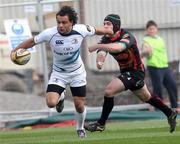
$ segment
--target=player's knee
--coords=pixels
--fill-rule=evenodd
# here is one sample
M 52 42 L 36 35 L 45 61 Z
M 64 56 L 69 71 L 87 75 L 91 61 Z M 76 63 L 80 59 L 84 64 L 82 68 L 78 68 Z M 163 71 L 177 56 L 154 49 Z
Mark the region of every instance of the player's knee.
M 59 94 L 53 92 L 49 92 L 48 94 L 47 92 L 46 98 L 46 102 L 48 107 L 51 108 L 55 107 L 57 105 L 59 97 Z
M 53 99 L 47 99 L 46 102 L 48 107 L 51 108 L 55 107 L 57 103 L 57 101 Z
M 114 96 L 114 93 L 112 89 L 110 88 L 106 88 L 105 91 L 105 96 L 108 97 Z
M 84 109 L 84 105 L 78 105 L 76 106 L 75 107 L 77 112 L 79 113 L 83 113 Z

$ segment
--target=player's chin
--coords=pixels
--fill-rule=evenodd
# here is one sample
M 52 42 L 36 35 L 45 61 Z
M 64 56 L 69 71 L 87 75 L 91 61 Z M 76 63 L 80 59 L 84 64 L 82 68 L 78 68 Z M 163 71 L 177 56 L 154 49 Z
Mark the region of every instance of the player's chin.
M 58 29 L 59 33 L 64 34 L 66 34 L 66 31 L 62 29 Z

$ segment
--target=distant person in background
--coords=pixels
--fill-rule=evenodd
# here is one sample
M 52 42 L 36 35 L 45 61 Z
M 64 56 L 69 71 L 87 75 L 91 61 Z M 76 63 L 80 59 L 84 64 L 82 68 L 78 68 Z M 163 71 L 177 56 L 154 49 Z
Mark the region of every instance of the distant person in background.
M 18 49 L 22 48 L 26 49 L 34 46 L 34 45 L 46 42 L 50 45 L 52 51 L 53 57 L 53 68 L 48 84 L 46 92 L 46 102 L 48 107 L 51 108 L 56 107 L 57 112 L 62 112 L 64 105 L 64 91 L 67 85 L 69 85 L 72 93 L 75 107 L 76 111 L 75 114 L 75 118 L 77 123 L 76 128 L 79 138 L 86 138 L 86 133 L 84 129 L 84 122 L 86 115 L 85 101 L 86 91 L 86 73 L 84 65 L 80 55 L 81 44 L 83 40 L 86 36 L 92 36 L 96 34 L 99 35 L 109 34 L 113 34 L 113 31 L 111 29 L 99 28 L 83 24 L 77 24 L 77 18 L 78 20 L 77 14 L 74 9 L 68 6 L 64 6 L 56 15 L 57 26 L 44 30 L 34 37 L 27 40 L 23 42 L 14 49 L 12 53 Z
M 107 34 L 103 36 L 100 42 L 89 47 L 89 51 L 92 52 L 97 51 L 97 55 L 96 64 L 98 69 L 101 69 L 105 60 L 107 54 L 112 55 L 117 62 L 119 66 L 120 71 L 119 76 L 113 78 L 111 82 L 106 86 L 104 97 L 104 101 L 101 116 L 96 123 L 94 122 L 85 124 L 85 129 L 92 132 L 97 131 L 104 131 L 106 122 L 113 108 L 114 104 L 114 97 L 115 95 L 124 91 L 129 90 L 141 100 L 157 108 L 163 112 L 167 116 L 168 122 L 170 126 L 170 132 L 174 132 L 176 125 L 176 119 L 177 113 L 175 109 L 172 109 L 163 103 L 159 97 L 153 96 L 150 93 L 145 83 L 144 84 L 145 72 L 144 65 L 141 58 L 136 40 L 134 36 L 129 32 L 121 27 L 121 23 L 120 16 L 116 14 L 108 14 L 104 19 L 104 28 L 111 28 L 114 32 L 113 36 Z
M 147 35 L 144 37 L 143 42 L 142 50 L 141 55 L 142 57 L 146 57 L 147 61 L 146 66 L 147 64 L 147 69 L 149 73 L 151 79 L 153 90 L 153 95 L 155 95 L 161 98 L 162 99 L 164 99 L 162 90 L 163 86 L 166 88 L 169 95 L 169 98 L 171 105 L 172 108 L 178 108 L 178 94 L 176 82 L 173 76 L 173 74 L 169 67 L 165 44 L 164 40 L 158 34 L 158 27 L 155 21 L 149 20 L 146 25 L 146 29 Z

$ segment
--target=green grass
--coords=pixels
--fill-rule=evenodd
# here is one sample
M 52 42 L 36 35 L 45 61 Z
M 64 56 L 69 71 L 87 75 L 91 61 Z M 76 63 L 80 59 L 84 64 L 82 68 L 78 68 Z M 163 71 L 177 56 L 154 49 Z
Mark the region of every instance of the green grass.
M 96 133 L 87 132 L 87 138 L 82 140 L 78 138 L 75 131 L 75 127 L 70 126 L 70 127 L 49 128 L 43 129 L 24 130 L 6 131 L 0 131 L 0 144 L 180 144 L 180 126 L 178 125 L 175 132 L 171 134 L 170 132 L 169 134 L 169 127 L 166 121 L 167 120 L 149 120 L 145 121 L 136 121 L 122 122 L 118 122 L 108 123 L 104 132 L 94 132 Z M 178 123 L 180 123 L 180 119 L 179 118 Z

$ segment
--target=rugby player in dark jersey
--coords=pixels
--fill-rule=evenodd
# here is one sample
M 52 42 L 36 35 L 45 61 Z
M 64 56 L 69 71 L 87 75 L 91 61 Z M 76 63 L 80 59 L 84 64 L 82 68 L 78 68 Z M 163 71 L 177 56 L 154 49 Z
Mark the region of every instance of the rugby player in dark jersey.
M 106 35 L 102 37 L 101 42 L 90 47 L 89 46 L 89 51 L 92 52 L 97 51 L 97 56 L 96 63 L 98 69 L 101 69 L 105 60 L 105 58 L 108 53 L 113 56 L 118 63 L 120 70 L 120 75 L 112 80 L 107 86 L 105 90 L 103 107 L 100 119 L 96 122 L 93 122 L 85 124 L 85 129 L 92 132 L 97 131 L 103 131 L 105 128 L 106 121 L 109 115 L 113 108 L 114 104 L 114 97 L 116 94 L 126 90 L 131 90 L 138 98 L 144 102 L 148 103 L 162 111 L 167 117 L 168 122 L 170 126 L 170 132 L 174 132 L 176 125 L 176 121 L 177 113 L 175 109 L 170 108 L 162 102 L 160 98 L 151 95 L 147 88 L 146 84 L 144 83 L 145 73 L 144 65 L 141 59 L 136 40 L 132 34 L 126 30 L 121 28 L 121 21 L 119 15 L 114 14 L 110 14 L 105 17 L 104 22 L 104 28 L 112 28 L 114 32 L 114 36 Z

